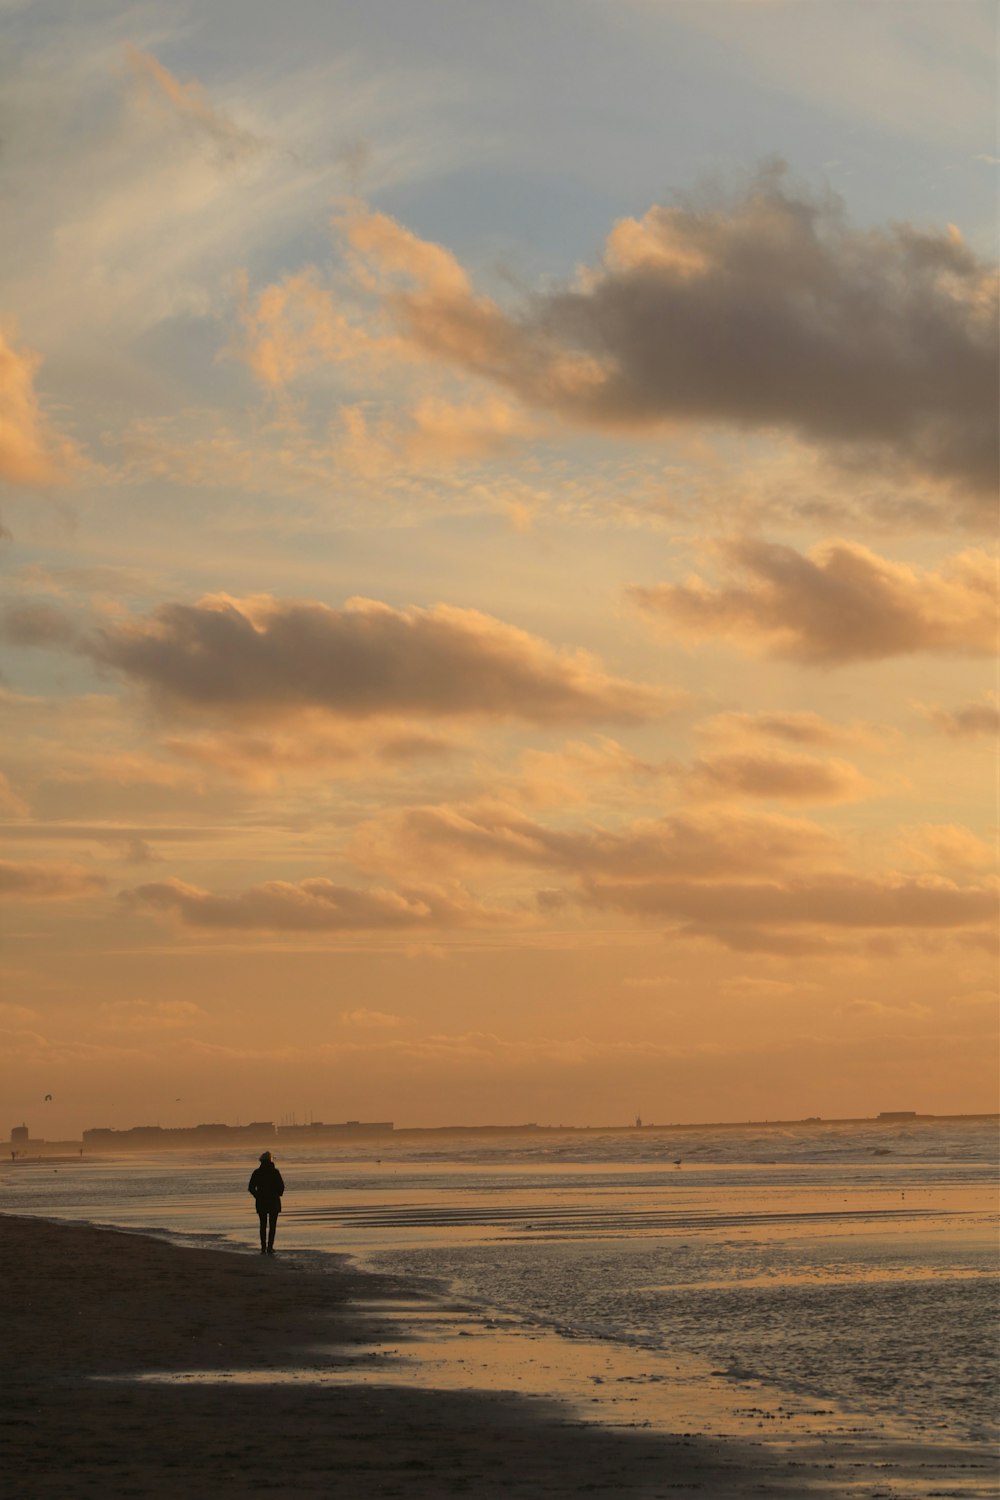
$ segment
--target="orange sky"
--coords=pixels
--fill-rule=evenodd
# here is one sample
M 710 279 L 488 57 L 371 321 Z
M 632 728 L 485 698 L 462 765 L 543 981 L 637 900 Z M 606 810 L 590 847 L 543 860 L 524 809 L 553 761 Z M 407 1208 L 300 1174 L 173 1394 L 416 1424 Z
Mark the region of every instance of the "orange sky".
M 812 3 L 483 5 L 471 0 L 294 1 L 277 17 L 253 0 L 183 17 L 167 3 L 75 15 L 42 0 L 12 11 L 4 172 L 11 230 L 0 250 L 0 502 L 3 516 L 2 991 L 2 1133 L 22 1120 L 50 1139 L 92 1126 L 271 1118 L 393 1118 L 398 1124 L 673 1121 L 996 1109 L 996 145 L 992 6 Z

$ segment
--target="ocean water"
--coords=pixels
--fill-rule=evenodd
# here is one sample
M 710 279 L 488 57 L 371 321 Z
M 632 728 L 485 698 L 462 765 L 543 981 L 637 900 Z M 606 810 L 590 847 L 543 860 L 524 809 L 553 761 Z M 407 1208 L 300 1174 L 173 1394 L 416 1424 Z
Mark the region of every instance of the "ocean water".
M 737 1383 L 751 1380 L 912 1436 L 976 1443 L 997 1439 L 998 1314 L 997 1123 L 971 1121 L 596 1133 L 525 1137 L 435 1137 L 279 1153 L 287 1190 L 278 1243 L 285 1254 L 348 1254 L 375 1268 L 421 1277 L 474 1303 L 597 1345 L 640 1347 L 653 1365 L 684 1353 Z M 103 1223 L 223 1245 L 254 1245 L 257 1224 L 245 1186 L 253 1162 L 240 1154 L 174 1154 L 6 1164 L 0 1169 L 0 1210 Z

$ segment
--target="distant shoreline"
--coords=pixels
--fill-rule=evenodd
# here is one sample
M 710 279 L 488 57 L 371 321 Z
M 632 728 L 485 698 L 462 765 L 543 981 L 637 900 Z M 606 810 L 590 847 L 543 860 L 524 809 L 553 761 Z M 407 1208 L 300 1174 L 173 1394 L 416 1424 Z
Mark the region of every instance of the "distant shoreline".
M 808 1117 L 793 1119 L 588 1125 L 542 1125 L 534 1123 L 511 1125 L 376 1126 L 326 1124 L 280 1126 L 267 1121 L 251 1126 L 230 1125 L 159 1127 L 139 1126 L 101 1132 L 101 1140 L 77 1139 L 52 1141 L 32 1137 L 0 1143 L 0 1151 L 21 1162 L 31 1154 L 48 1159 L 78 1160 L 81 1156 L 131 1151 L 234 1148 L 268 1142 L 288 1146 L 320 1145 L 389 1144 L 429 1138 L 476 1137 L 518 1138 L 537 1136 L 626 1134 L 639 1135 L 708 1131 L 784 1129 L 809 1125 L 835 1126 L 860 1125 L 889 1128 L 908 1124 L 1000 1121 L 1000 1112 L 945 1114 L 887 1112 L 873 1117 Z

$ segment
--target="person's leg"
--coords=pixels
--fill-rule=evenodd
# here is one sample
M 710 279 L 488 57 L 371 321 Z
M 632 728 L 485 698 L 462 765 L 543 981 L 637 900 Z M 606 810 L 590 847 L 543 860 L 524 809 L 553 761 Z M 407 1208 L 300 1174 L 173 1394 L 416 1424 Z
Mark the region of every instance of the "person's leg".
M 277 1212 L 271 1209 L 268 1214 L 268 1228 L 267 1249 L 268 1253 L 273 1253 L 273 1249 L 277 1222 Z
M 264 1209 L 258 1210 L 260 1238 L 260 1247 L 261 1253 L 265 1253 L 266 1247 L 266 1234 L 267 1218 Z

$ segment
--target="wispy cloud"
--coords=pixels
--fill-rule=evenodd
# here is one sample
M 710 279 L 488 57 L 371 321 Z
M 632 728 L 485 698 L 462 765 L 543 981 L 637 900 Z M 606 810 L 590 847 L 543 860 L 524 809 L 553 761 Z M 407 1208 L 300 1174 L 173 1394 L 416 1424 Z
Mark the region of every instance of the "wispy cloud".
M 855 801 L 870 795 L 875 788 L 851 763 L 837 758 L 821 759 L 805 755 L 750 753 L 732 753 L 704 757 L 695 762 L 687 773 L 687 784 L 693 793 L 710 798 L 738 796 L 812 803 L 835 803 Z
M 996 736 L 1000 731 L 1000 700 L 995 692 L 987 692 L 979 700 L 949 709 L 934 705 L 922 706 L 920 710 L 935 727 L 954 738 L 973 738 L 983 736 Z
M 363 863 L 392 868 L 401 860 L 417 868 L 439 863 L 446 868 L 456 861 L 501 863 L 552 869 L 579 875 L 613 876 L 628 880 L 683 874 L 694 880 L 761 873 L 831 856 L 837 839 L 816 825 L 805 820 L 778 815 L 706 812 L 673 814 L 663 818 L 636 821 L 618 830 L 596 826 L 566 829 L 545 824 L 508 805 L 485 801 L 468 805 L 411 808 L 363 826 L 353 840 L 353 853 Z
M 339 1019 L 342 1025 L 363 1030 L 382 1031 L 394 1029 L 400 1025 L 400 1019 L 398 1015 L 364 1007 L 358 1007 L 353 1009 L 343 1010 L 339 1013 Z
M 96 1020 L 98 1025 L 116 1033 L 157 1033 L 192 1029 L 205 1021 L 207 1014 L 203 1008 L 189 1001 L 150 1001 L 140 999 L 102 1002 L 97 1010 Z
M 101 874 L 85 866 L 53 863 L 19 863 L 5 860 L 0 862 L 0 899 L 42 901 L 57 900 L 70 900 L 94 896 L 106 889 L 107 881 Z
M 688 880 L 654 880 L 633 884 L 593 881 L 586 888 L 585 899 L 600 907 L 612 907 L 646 919 L 684 923 L 691 931 L 718 936 L 725 942 L 730 934 L 757 929 L 795 929 L 805 926 L 825 930 L 940 930 L 987 926 L 997 921 L 997 891 L 987 886 L 961 886 L 945 878 L 816 874 L 770 882 L 696 884 Z
M 962 824 L 925 824 L 900 831 L 898 843 L 901 851 L 911 864 L 926 870 L 968 873 L 994 871 L 997 863 L 996 840 L 991 844 Z
M 41 486 L 65 482 L 79 462 L 79 456 L 73 445 L 54 431 L 44 412 L 35 389 L 35 377 L 40 361 L 39 356 L 15 345 L 0 327 L 0 478 L 18 485 Z
M 397 724 L 387 732 L 371 728 L 362 733 L 356 724 L 337 732 L 324 725 L 299 722 L 290 731 L 226 732 L 167 737 L 165 747 L 178 759 L 262 789 L 296 777 L 370 777 L 375 767 L 387 771 L 450 756 L 458 747 L 456 742 L 420 727 Z
M 715 715 L 696 726 L 697 732 L 708 739 L 727 741 L 770 741 L 797 747 L 811 747 L 845 745 L 876 747 L 885 742 L 885 733 L 870 725 L 856 722 L 840 723 L 812 711 L 795 710 L 791 711 L 730 711 Z
M 268 143 L 211 101 L 198 80 L 180 81 L 151 52 L 127 43 L 125 54 L 143 104 L 188 125 L 204 140 L 208 140 L 225 160 L 237 162 L 268 148 Z
M 361 889 L 340 885 L 321 877 L 298 882 L 273 881 L 230 895 L 218 895 L 175 879 L 140 886 L 123 894 L 129 904 L 174 914 L 189 926 L 209 929 L 272 932 L 335 932 L 430 929 L 488 925 L 511 920 L 504 912 L 488 910 L 467 894 L 428 889 Z

